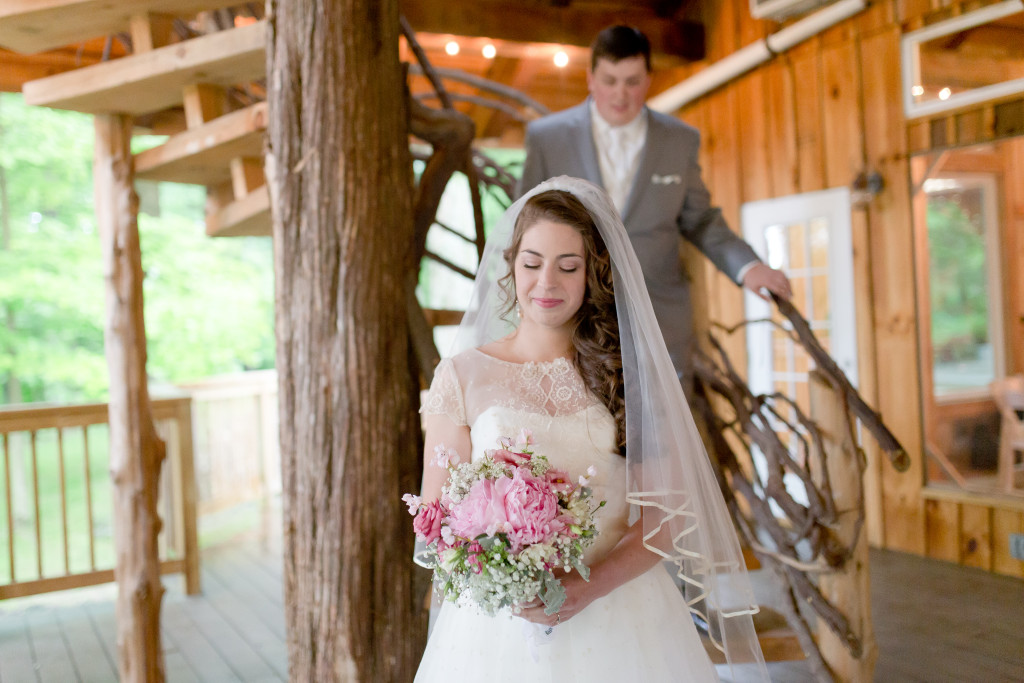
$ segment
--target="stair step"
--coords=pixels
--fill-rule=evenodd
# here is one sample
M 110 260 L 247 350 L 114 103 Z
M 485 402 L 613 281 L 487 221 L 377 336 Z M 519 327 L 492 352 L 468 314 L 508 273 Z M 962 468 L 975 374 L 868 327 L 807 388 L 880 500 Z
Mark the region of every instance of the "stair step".
M 802 661 L 806 659 L 795 632 L 788 628 L 781 628 L 757 634 L 764 660 L 768 662 Z M 702 634 L 701 639 L 708 656 L 714 664 L 723 664 L 727 662 L 724 655 L 707 637 Z
M 267 121 L 267 103 L 261 102 L 248 107 L 219 117 L 203 125 L 172 136 L 163 144 L 135 155 L 136 177 L 140 179 L 204 185 L 216 185 L 231 180 L 229 165 L 232 159 L 239 157 L 253 157 L 262 158 L 264 137 Z
M 26 83 L 22 90 L 27 104 L 94 114 L 115 113 L 139 115 L 163 110 L 182 103 L 184 86 L 199 83 L 228 86 L 259 79 L 265 74 L 265 46 L 266 24 L 264 20 L 250 25 L 226 30 L 111 61 L 98 64 Z
M 270 236 L 272 232 L 269 195 L 268 188 L 264 185 L 254 190 L 246 197 L 229 203 L 219 210 L 206 216 L 206 232 L 211 237 L 256 236 Z
M 109 0 L 8 0 L 0 4 L 0 46 L 18 52 L 29 54 L 80 43 L 88 39 L 128 30 L 130 16 L 149 12 L 179 16 L 191 16 L 200 11 L 216 9 L 239 4 L 239 0 L 132 0 L 128 2 L 113 2 Z
M 753 624 L 766 662 L 800 661 L 806 659 L 798 638 L 794 630 L 788 626 L 784 615 L 767 606 L 761 606 L 760 611 L 753 616 Z M 718 664 L 725 663 L 725 658 L 722 652 L 718 650 L 704 632 L 700 631 L 703 644 L 713 663 Z

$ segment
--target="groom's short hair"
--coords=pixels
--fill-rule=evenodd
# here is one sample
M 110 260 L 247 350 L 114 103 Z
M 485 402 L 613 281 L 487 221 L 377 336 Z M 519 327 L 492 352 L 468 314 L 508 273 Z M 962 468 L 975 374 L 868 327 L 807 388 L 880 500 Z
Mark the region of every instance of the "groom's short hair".
M 647 71 L 651 71 L 651 63 L 650 58 L 651 52 L 650 41 L 644 33 L 636 28 L 623 25 L 616 25 L 603 29 L 594 40 L 591 46 L 591 71 L 595 69 L 599 59 L 603 58 L 615 63 L 621 60 L 637 56 L 643 56 Z

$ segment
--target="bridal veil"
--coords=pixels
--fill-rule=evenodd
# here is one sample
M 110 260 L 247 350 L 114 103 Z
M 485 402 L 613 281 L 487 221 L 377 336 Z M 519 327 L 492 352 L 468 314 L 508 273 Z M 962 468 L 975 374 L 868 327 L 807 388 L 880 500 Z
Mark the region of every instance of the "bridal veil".
M 519 212 L 530 197 L 546 191 L 561 190 L 573 194 L 587 207 L 610 253 L 622 353 L 626 406 L 627 501 L 631 504 L 631 523 L 642 517 L 645 546 L 668 562 L 683 587 L 689 608 L 708 623 L 712 641 L 725 654 L 732 680 L 769 680 L 751 618 L 757 609 L 735 530 L 657 323 L 641 268 L 619 215 L 604 191 L 586 180 L 562 176 L 543 182 L 513 204 L 490 233 L 479 267 L 471 301 L 448 356 L 507 336 L 514 328 L 501 314 L 507 303 L 498 281 L 509 271 L 501 253 L 509 244 Z

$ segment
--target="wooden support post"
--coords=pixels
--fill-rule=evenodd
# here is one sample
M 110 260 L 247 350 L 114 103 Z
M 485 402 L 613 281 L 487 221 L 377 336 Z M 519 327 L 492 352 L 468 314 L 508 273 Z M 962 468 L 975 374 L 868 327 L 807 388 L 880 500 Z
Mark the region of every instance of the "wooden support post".
M 160 634 L 160 608 L 164 590 L 161 583 L 157 539 L 162 524 L 157 513 L 158 482 L 165 449 L 153 423 L 146 373 L 146 340 L 143 313 L 142 265 L 137 220 L 138 201 L 133 188 L 133 170 L 130 146 L 132 119 L 124 115 L 102 115 L 95 118 L 95 152 L 94 173 L 96 210 L 101 240 L 106 294 L 105 344 L 109 375 L 109 439 L 118 594 L 116 606 L 119 678 L 122 682 L 163 681 L 165 677 Z
M 235 199 L 233 186 L 233 182 L 229 181 L 207 187 L 207 194 L 205 206 L 205 212 L 208 217 L 220 211 L 230 204 Z
M 854 654 L 827 624 L 819 619 L 817 641 L 822 657 L 831 670 L 837 683 L 872 682 L 877 655 L 870 609 L 870 596 L 868 542 L 863 527 L 863 474 L 860 464 L 860 458 L 849 421 L 847 405 L 842 396 L 831 387 L 820 373 L 813 371 L 809 375 L 811 416 L 823 432 L 825 453 L 815 453 L 821 473 L 826 471 L 832 484 L 835 506 L 840 515 L 836 532 L 844 545 L 850 543 L 855 533 L 859 535 L 850 558 L 834 572 L 821 575 L 819 587 L 822 594 L 839 612 L 846 616 L 852 632 L 858 636 L 862 646 L 859 655 Z
M 185 591 L 187 595 L 195 595 L 201 593 L 200 578 L 199 551 L 197 537 L 197 495 L 194 471 L 194 458 L 191 407 L 191 401 L 182 401 L 177 410 L 177 417 L 175 423 L 177 428 L 178 456 L 174 464 L 175 470 L 174 478 L 177 484 L 175 488 L 177 522 L 181 545 L 177 549 L 184 562 Z
M 135 54 L 151 51 L 156 48 L 169 44 L 173 29 L 173 17 L 166 15 L 147 13 L 132 15 L 129 21 L 129 29 L 132 42 L 132 49 Z
M 251 191 L 265 184 L 262 158 L 236 157 L 230 161 L 230 167 L 234 197 L 237 201 L 249 195 Z
M 201 83 L 185 86 L 183 93 L 183 101 L 186 118 L 186 124 L 189 129 L 196 128 L 224 114 L 226 107 L 225 93 L 223 87 Z

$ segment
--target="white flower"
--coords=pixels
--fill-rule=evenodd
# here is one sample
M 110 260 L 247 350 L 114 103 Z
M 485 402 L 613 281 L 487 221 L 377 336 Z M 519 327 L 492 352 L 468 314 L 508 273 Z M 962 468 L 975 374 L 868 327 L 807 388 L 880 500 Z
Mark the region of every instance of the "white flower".
M 447 549 L 440 554 L 441 568 L 446 572 L 452 571 L 459 552 L 455 549 Z
M 402 500 L 407 504 L 409 513 L 410 515 L 415 516 L 417 513 L 422 501 L 421 497 L 408 493 L 402 496 Z
M 445 468 L 456 465 L 461 461 L 456 451 L 452 450 L 446 448 L 443 443 L 439 443 L 434 449 L 434 457 L 432 462 L 435 466 Z

